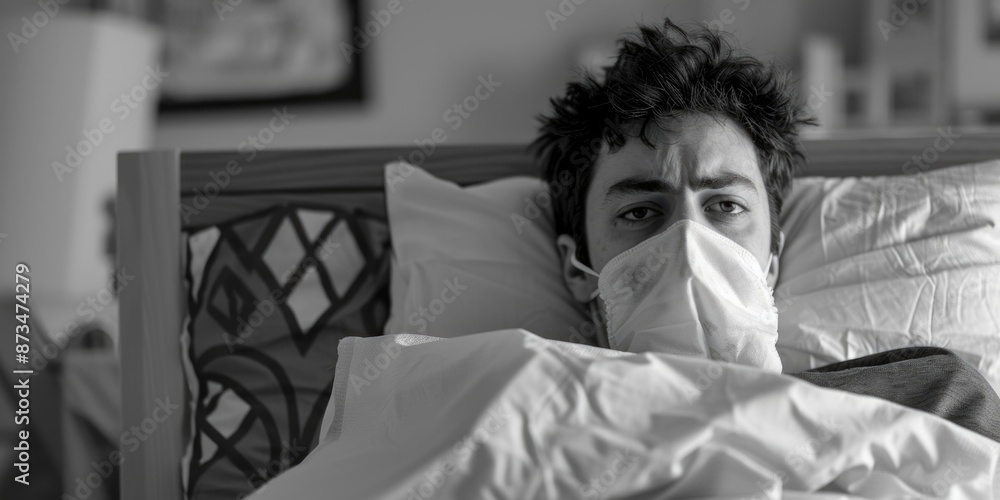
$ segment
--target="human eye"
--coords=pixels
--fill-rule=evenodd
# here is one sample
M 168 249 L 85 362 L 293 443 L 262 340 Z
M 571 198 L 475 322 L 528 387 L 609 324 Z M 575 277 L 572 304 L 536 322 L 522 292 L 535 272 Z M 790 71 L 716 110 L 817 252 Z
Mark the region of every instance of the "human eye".
M 743 216 L 747 211 L 746 207 L 739 203 L 733 200 L 722 200 L 709 205 L 706 210 L 710 212 L 714 212 L 723 217 L 729 217 L 734 218 Z
M 643 223 L 659 214 L 658 210 L 652 207 L 646 206 L 635 206 L 633 207 L 628 207 L 617 216 L 618 220 L 627 225 L 634 225 Z

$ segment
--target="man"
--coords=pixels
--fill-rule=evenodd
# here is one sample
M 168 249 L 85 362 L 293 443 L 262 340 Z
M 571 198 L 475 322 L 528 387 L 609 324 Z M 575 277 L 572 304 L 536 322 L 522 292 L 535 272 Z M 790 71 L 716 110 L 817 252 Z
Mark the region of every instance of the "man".
M 777 314 L 770 291 L 777 279 L 784 240 L 779 221 L 783 197 L 791 183 L 793 170 L 804 158 L 798 140 L 799 127 L 813 123 L 796 98 L 787 74 L 738 50 L 721 34 L 701 28 L 686 31 L 666 19 L 662 27 L 641 26 L 637 35 L 620 40 L 618 59 L 600 81 L 591 75 L 569 85 L 565 95 L 552 101 L 554 113 L 542 117 L 541 133 L 534 145 L 543 165 L 543 178 L 551 185 L 571 179 L 571 186 L 560 195 L 552 194 L 564 280 L 575 299 L 589 305 L 601 346 L 637 352 L 652 351 L 708 357 L 780 372 L 776 348 Z M 877 354 L 793 375 L 816 384 L 884 398 L 942 416 L 1000 441 L 1000 399 L 977 371 L 946 349 L 915 347 Z
M 591 78 L 569 84 L 566 96 L 552 101 L 557 112 L 543 119 L 541 135 L 535 144 L 542 156 L 546 180 L 570 177 L 576 182 L 565 196 L 553 198 L 558 233 L 565 235 L 558 240 L 566 281 L 576 300 L 588 301 L 597 281 L 572 265 L 569 256 L 575 255 L 581 263 L 600 270 L 612 257 L 685 218 L 712 228 L 750 251 L 763 269 L 768 266 L 767 284 L 775 284 L 783 239 L 778 221 L 783 197 L 791 181 L 793 168 L 804 158 L 797 140 L 799 126 L 811 123 L 796 100 L 787 76 L 773 67 L 735 51 L 721 35 L 704 30 L 687 33 L 667 20 L 662 29 L 642 26 L 637 37 L 623 39 L 617 64 L 608 70 L 603 83 Z M 606 347 L 606 331 L 598 337 Z

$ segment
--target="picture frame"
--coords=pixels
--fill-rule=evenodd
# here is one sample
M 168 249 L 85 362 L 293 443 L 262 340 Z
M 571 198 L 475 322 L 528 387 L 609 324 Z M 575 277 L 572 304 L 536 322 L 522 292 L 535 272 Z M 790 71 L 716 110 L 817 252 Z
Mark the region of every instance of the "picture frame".
M 263 107 L 308 102 L 361 104 L 365 96 L 363 50 L 344 50 L 343 46 L 353 47 L 355 34 L 360 30 L 360 0 L 156 0 L 150 18 L 164 31 L 163 69 L 167 74 L 161 90 L 160 111 L 257 106 Z

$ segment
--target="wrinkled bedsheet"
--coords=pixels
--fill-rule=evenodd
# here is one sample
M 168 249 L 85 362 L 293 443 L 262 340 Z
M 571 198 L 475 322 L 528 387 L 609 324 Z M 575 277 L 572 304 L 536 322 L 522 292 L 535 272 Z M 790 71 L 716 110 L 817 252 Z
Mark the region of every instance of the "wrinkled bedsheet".
M 449 339 L 410 335 L 346 339 L 340 343 L 334 390 L 323 424 L 323 440 L 305 460 L 258 490 L 252 499 L 346 498 L 351 499 L 596 498 L 1000 498 L 1000 444 L 941 418 L 879 399 L 815 386 L 793 377 L 720 362 L 661 354 L 634 354 L 547 340 L 523 330 L 505 330 Z

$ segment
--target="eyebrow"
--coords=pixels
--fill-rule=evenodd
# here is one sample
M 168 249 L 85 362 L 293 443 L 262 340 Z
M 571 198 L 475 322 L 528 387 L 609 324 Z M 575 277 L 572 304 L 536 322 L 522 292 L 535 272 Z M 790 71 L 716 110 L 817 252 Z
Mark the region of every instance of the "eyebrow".
M 680 189 L 658 178 L 633 176 L 621 180 L 609 187 L 605 195 L 604 204 L 608 204 L 614 200 L 629 195 L 659 193 L 675 193 Z M 716 176 L 695 178 L 691 185 L 692 189 L 699 191 L 709 189 L 721 189 L 729 187 L 738 187 L 752 191 L 756 194 L 758 190 L 752 180 L 734 172 L 724 172 Z

